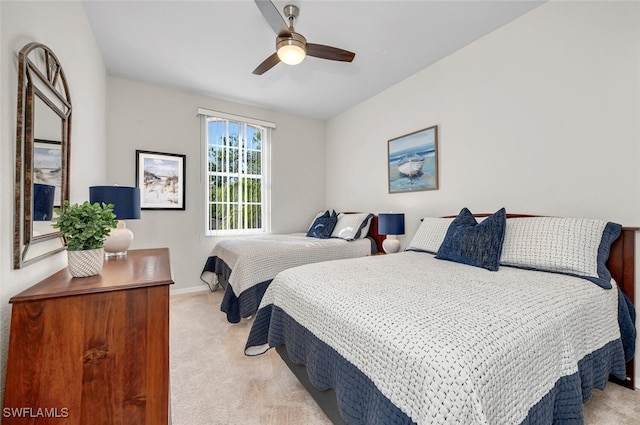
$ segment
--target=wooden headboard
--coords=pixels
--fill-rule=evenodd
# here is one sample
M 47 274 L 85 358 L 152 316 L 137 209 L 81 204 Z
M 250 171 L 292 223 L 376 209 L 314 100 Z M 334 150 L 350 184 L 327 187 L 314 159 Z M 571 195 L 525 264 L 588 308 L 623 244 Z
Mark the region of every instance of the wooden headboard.
M 635 227 L 623 227 L 620 237 L 611 245 L 609 258 L 607 262 L 607 266 L 611 273 L 613 278 L 624 293 L 632 302 L 635 305 L 635 235 L 639 228 Z M 623 381 L 612 378 L 612 381 L 627 388 L 634 389 L 635 384 L 634 375 L 634 369 L 635 357 L 626 365 L 627 371 L 627 378 Z
M 378 219 L 379 221 L 378 215 L 374 214 L 369 231 L 368 236 L 375 240 L 377 246 L 378 252 L 384 253 L 382 244 L 386 236 L 379 234 Z
M 623 292 L 632 302 L 635 305 L 635 234 L 640 228 L 636 227 L 623 227 L 621 234 L 611 246 L 609 258 L 607 262 L 607 266 L 617 284 Z M 627 377 L 624 381 L 613 378 L 611 380 L 616 383 L 627 388 L 634 389 L 634 365 L 635 357 L 626 366 L 626 371 Z M 536 215 L 516 214 L 507 214 L 507 218 L 537 217 Z M 492 215 L 487 213 L 474 214 L 474 216 L 478 216 L 482 217 Z M 446 216 L 449 217 L 457 217 L 455 216 Z

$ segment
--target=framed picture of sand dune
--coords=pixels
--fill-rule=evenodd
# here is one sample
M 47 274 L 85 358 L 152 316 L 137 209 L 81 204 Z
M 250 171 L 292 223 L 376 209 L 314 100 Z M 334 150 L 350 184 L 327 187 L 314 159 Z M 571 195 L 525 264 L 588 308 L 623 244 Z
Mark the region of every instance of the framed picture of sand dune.
M 389 193 L 394 193 L 433 190 L 438 190 L 438 134 L 436 125 L 395 138 L 388 141 L 388 185 Z
M 136 150 L 136 186 L 140 188 L 141 204 L 141 209 L 176 210 L 185 210 L 185 155 Z

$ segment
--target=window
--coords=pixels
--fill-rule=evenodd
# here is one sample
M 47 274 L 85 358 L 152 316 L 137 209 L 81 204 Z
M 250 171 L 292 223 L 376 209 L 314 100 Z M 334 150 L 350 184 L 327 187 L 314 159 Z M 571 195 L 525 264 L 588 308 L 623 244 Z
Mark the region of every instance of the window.
M 207 183 L 206 187 L 207 223 L 206 235 L 257 233 L 267 231 L 269 218 L 268 181 L 269 126 L 263 125 L 255 120 L 209 111 L 203 118 L 205 130 Z

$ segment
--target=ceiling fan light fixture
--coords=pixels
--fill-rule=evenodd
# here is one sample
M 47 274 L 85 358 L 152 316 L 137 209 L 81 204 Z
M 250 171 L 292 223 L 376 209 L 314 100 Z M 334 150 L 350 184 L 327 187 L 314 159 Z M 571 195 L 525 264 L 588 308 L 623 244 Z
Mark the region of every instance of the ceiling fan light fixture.
M 286 45 L 279 48 L 277 53 L 280 60 L 284 63 L 290 65 L 296 65 L 302 62 L 306 56 L 306 52 L 301 47 L 293 45 Z
M 322 59 L 345 62 L 352 62 L 356 54 L 343 49 L 330 46 L 312 43 L 308 44 L 305 37 L 294 31 L 294 22 L 300 13 L 297 6 L 290 4 L 285 6 L 283 10 L 288 22 L 285 21 L 271 0 L 254 0 L 261 13 L 276 34 L 276 52 L 270 55 L 254 69 L 253 75 L 261 75 L 281 62 L 290 65 L 296 65 L 302 62 L 307 55 Z
M 299 34 L 292 32 L 290 37 L 278 37 L 276 45 L 278 59 L 284 63 L 290 65 L 296 65 L 302 62 L 306 56 L 306 39 Z

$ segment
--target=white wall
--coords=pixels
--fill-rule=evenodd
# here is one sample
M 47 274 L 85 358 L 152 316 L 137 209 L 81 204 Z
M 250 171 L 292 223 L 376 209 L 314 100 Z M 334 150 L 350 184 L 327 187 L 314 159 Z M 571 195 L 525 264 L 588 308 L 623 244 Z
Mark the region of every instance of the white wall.
M 640 226 L 640 4 L 636 2 L 551 2 L 540 7 L 402 82 L 331 120 L 327 126 L 327 205 L 374 211 L 402 211 L 406 213 L 406 235 L 401 239 L 404 247 L 409 242 L 422 216 L 454 215 L 465 205 L 475 212 L 493 212 L 504 206 L 507 212 L 596 218 L 614 221 L 627 226 Z M 437 123 L 439 131 L 440 190 L 398 194 L 387 194 L 387 140 Z
M 277 127 L 272 133 L 272 199 L 272 232 L 277 233 L 304 231 L 316 212 L 324 207 L 325 193 L 325 167 L 324 154 L 325 122 L 302 118 L 172 89 L 163 88 L 113 77 L 108 77 L 108 180 L 101 183 L 135 186 L 135 150 L 145 150 L 186 155 L 186 211 L 143 210 L 141 220 L 129 220 L 126 225 L 135 233 L 132 248 L 170 247 L 175 284 L 172 289 L 176 291 L 203 287 L 204 283 L 198 277 L 211 250 L 218 238 L 205 237 L 205 181 L 201 178 L 203 173 L 200 119 L 196 115 L 196 109 L 200 107 L 275 122 Z
M 4 389 L 4 384 L 10 315 L 9 298 L 66 266 L 66 253 L 61 253 L 20 270 L 13 270 L 12 252 L 14 175 L 17 94 L 17 53 L 28 42 L 37 41 L 50 47 L 61 62 L 68 81 L 73 108 L 71 142 L 70 195 L 72 203 L 88 198 L 88 186 L 104 181 L 106 174 L 105 160 L 106 150 L 105 120 L 106 100 L 105 69 L 80 1 L 53 2 L 26 2 L 0 1 L 0 86 L 1 90 L 0 111 L 0 232 L 0 339 L 1 378 L 0 388 Z

